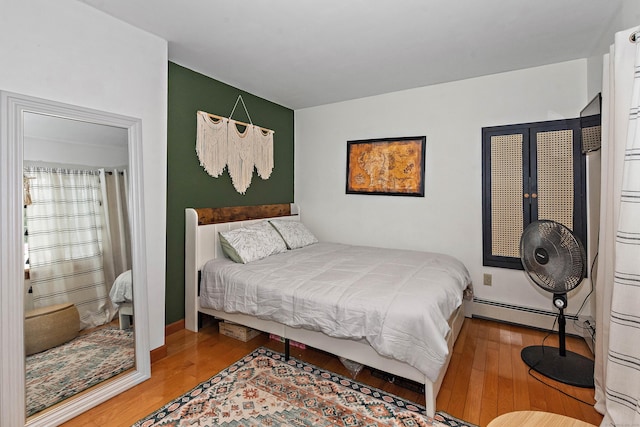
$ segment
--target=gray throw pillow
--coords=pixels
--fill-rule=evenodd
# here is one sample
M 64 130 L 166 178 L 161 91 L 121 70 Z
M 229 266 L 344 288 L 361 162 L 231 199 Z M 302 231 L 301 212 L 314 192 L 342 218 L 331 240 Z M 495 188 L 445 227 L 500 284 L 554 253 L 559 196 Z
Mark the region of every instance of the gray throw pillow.
M 262 221 L 252 225 L 228 231 L 219 232 L 220 241 L 223 251 L 227 257 L 238 263 L 246 263 L 264 258 L 287 250 L 285 243 L 276 230 L 266 221 Z
M 313 234 L 312 232 L 308 230 L 304 224 L 298 221 L 290 220 L 279 220 L 275 219 L 273 220 L 269 220 L 270 224 L 277 230 L 289 249 L 295 249 L 310 245 L 319 242 Z

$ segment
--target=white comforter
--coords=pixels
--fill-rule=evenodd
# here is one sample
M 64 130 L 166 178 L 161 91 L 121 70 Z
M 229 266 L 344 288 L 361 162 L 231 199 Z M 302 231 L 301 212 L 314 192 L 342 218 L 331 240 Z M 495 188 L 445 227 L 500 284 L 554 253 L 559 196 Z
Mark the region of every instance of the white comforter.
M 120 304 L 125 303 L 132 302 L 132 274 L 131 270 L 127 270 L 119 275 L 115 280 L 110 291 L 109 295 L 112 302 L 116 307 Z
M 238 312 L 280 322 L 290 326 L 319 331 L 333 337 L 355 339 L 366 339 L 379 354 L 408 363 L 424 373 L 431 381 L 435 381 L 446 360 L 448 352 L 446 337 L 450 329 L 447 320 L 462 302 L 463 291 L 470 283 L 470 277 L 464 265 L 454 258 L 441 254 L 326 243 L 319 243 L 245 264 L 239 264 L 225 258 L 209 261 L 202 271 L 200 302 L 201 306 L 229 312 Z

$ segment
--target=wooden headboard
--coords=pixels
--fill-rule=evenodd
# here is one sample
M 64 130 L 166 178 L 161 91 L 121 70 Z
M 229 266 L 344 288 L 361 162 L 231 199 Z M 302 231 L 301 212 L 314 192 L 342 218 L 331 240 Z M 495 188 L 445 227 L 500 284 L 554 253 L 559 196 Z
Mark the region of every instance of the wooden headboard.
M 299 220 L 299 210 L 296 204 L 274 204 L 266 205 L 215 208 L 185 208 L 185 305 L 186 313 L 197 313 L 198 301 L 198 273 L 207 261 L 224 256 L 219 240 L 219 231 L 226 231 L 246 226 L 264 219 L 276 218 L 285 218 L 293 220 Z M 191 318 L 186 314 L 186 327 L 194 326 L 198 316 Z
M 198 218 L 198 225 L 203 225 L 230 222 L 245 221 L 250 220 L 288 216 L 298 214 L 297 209 L 294 214 L 292 212 L 296 207 L 292 204 L 272 204 L 268 205 L 244 206 L 232 207 L 210 208 L 195 208 Z

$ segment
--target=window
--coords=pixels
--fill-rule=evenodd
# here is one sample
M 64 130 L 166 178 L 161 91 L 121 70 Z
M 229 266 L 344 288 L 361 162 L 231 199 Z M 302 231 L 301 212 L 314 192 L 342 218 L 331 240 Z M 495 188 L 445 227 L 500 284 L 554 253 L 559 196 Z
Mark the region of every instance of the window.
M 586 199 L 585 158 L 581 152 L 581 133 L 579 119 L 553 121 L 482 128 L 483 232 L 483 265 L 488 266 L 521 269 L 519 241 L 524 228 L 530 223 L 539 219 L 553 220 L 561 223 L 573 231 L 586 247 Z

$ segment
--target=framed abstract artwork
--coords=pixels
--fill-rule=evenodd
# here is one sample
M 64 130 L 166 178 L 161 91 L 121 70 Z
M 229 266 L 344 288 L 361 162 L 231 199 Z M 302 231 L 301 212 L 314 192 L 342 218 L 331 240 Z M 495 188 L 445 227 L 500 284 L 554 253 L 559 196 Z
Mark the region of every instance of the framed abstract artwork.
M 347 141 L 347 161 L 346 194 L 394 195 L 424 197 L 424 188 L 426 136 L 420 136 Z

